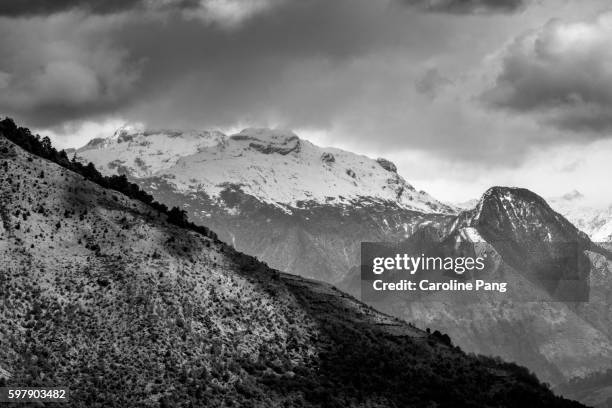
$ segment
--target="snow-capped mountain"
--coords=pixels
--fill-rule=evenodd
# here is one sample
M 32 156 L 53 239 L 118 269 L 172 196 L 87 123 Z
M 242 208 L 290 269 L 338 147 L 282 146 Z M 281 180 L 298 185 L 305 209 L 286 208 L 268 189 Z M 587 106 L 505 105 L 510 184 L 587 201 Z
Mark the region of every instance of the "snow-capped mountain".
M 612 242 L 612 205 L 605 207 L 595 207 L 587 204 L 583 195 L 579 192 L 575 190 L 562 196 L 549 199 L 551 207 L 562 214 L 581 230 L 588 234 L 593 241 L 598 242 Z
M 291 131 L 248 128 L 237 134 L 228 136 L 216 131 L 190 132 L 168 131 L 150 131 L 134 128 L 121 128 L 110 138 L 93 140 L 76 152 L 81 160 L 93 162 L 101 172 L 125 174 L 136 179 L 158 177 L 167 181 L 180 193 L 206 192 L 212 199 L 218 199 L 230 188 L 239 187 L 242 192 L 264 203 L 282 208 L 289 212 L 295 208 L 303 208 L 312 204 L 355 205 L 377 202 L 394 204 L 404 209 L 428 213 L 454 213 L 453 208 L 438 201 L 423 191 L 417 191 L 399 175 L 394 164 L 382 158 L 377 160 L 334 148 L 322 148 L 300 138 Z

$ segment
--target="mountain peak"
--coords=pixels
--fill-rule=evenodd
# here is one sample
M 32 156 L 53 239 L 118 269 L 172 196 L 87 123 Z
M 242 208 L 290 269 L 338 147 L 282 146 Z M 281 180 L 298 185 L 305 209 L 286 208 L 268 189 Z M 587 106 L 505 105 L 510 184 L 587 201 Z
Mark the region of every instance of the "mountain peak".
M 506 214 L 514 212 L 521 209 L 537 208 L 552 211 L 546 201 L 541 197 L 528 189 L 522 188 L 499 186 L 493 186 L 486 190 L 482 196 L 476 208 L 478 211 L 478 218 L 483 219 L 487 214 Z
M 131 125 L 133 124 L 125 124 L 117 129 L 114 133 L 109 139 L 114 140 L 118 140 L 127 136 L 136 134 L 144 131 L 145 130 L 143 125 L 139 124 Z
M 548 203 L 541 197 L 530 190 L 523 188 L 499 186 L 494 186 L 486 190 L 477 206 L 481 215 L 483 208 L 493 208 L 506 212 L 519 207 L 526 208 L 536 206 L 545 208 L 550 210 Z
M 503 198 L 508 199 L 513 199 L 535 201 L 542 202 L 546 203 L 544 199 L 535 193 L 528 189 L 524 188 L 501 186 L 493 186 L 486 190 L 481 199 L 481 201 L 493 198 L 499 199 Z
M 514 187 L 500 186 L 492 186 L 485 191 L 479 199 L 473 199 L 458 203 L 451 204 L 463 210 L 470 210 L 477 209 L 490 204 L 494 201 L 502 201 L 511 202 L 515 201 L 520 202 L 530 202 L 548 205 L 544 199 L 535 193 L 527 189 Z
M 527 238 L 547 242 L 580 242 L 587 245 L 589 239 L 561 215 L 553 210 L 543 198 L 528 189 L 509 187 L 496 186 L 488 189 L 483 195 L 476 208 L 464 213 L 465 221 L 463 226 L 475 227 L 485 236 L 492 240 L 514 240 L 518 242 Z

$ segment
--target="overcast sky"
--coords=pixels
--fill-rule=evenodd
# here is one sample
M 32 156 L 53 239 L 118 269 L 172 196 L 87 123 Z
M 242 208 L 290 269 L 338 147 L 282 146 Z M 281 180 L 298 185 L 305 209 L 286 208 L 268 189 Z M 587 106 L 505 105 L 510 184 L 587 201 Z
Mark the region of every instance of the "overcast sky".
M 395 161 L 406 180 L 444 200 L 459 201 L 477 197 L 490 185 L 526 186 L 549 198 L 577 188 L 593 201 L 612 203 L 612 192 L 608 178 L 612 170 L 612 8 L 606 9 L 608 1 L 518 0 L 1 0 L 0 9 L 0 114 L 14 117 L 21 124 L 51 135 L 60 147 L 81 146 L 92 137 L 109 135 L 124 123 L 140 123 L 153 128 L 216 128 L 229 131 L 252 125 L 291 128 L 304 138 L 376 157 L 383 156 Z

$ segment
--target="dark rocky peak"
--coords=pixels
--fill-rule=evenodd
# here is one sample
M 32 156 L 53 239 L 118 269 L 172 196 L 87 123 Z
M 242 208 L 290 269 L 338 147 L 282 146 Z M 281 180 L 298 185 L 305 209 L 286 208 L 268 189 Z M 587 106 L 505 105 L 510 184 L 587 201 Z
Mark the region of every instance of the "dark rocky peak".
M 585 251 L 593 248 L 589 238 L 561 215 L 552 210 L 543 198 L 527 189 L 503 187 L 492 187 L 484 193 L 476 208 L 461 213 L 450 228 L 450 236 L 461 236 L 462 232 L 473 228 L 490 245 L 499 253 L 505 262 L 531 281 L 546 290 L 554 299 L 575 300 L 584 299 L 588 292 L 587 278 L 589 263 Z
M 476 208 L 464 213 L 466 226 L 476 227 L 482 235 L 489 239 L 524 241 L 531 240 L 546 242 L 574 242 L 587 245 L 589 241 L 586 235 L 582 233 L 561 215 L 554 211 L 543 198 L 528 189 L 504 187 L 492 187 L 484 193 Z

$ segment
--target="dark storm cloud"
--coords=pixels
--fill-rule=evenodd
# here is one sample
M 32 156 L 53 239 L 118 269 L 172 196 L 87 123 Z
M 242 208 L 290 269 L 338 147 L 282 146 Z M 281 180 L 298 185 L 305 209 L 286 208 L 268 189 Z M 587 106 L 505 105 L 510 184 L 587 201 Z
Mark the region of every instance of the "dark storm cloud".
M 517 11 L 521 9 L 525 6 L 525 0 L 401 0 L 406 4 L 420 8 L 427 11 L 456 14 L 478 14 L 501 13 L 508 13 Z
M 30 126 L 56 124 L 69 120 L 86 118 L 93 114 L 111 111 L 125 106 L 139 76 L 139 62 L 129 58 L 129 52 L 105 38 L 106 33 L 116 28 L 116 19 L 98 18 L 83 21 L 82 15 L 62 14 L 53 16 L 22 20 L 5 18 L 0 25 L 0 47 L 3 57 L 0 61 L 0 112 L 25 120 Z
M 445 36 L 438 28 L 420 19 L 404 7 L 392 8 L 388 3 L 365 0 L 313 0 L 307 1 L 253 0 L 250 8 L 243 8 L 238 20 L 233 10 L 240 0 L 208 1 L 208 7 L 169 15 L 125 13 L 114 16 L 84 17 L 70 13 L 25 20 L 6 20 L 0 27 L 0 47 L 7 58 L 0 60 L 0 110 L 39 126 L 58 125 L 67 120 L 84 119 L 106 114 L 116 114 L 155 125 L 192 127 L 227 126 L 241 121 L 286 122 L 287 126 L 326 126 L 352 101 L 360 99 L 371 82 L 378 82 L 379 58 L 392 50 L 400 50 L 402 54 L 416 56 L 431 52 L 429 47 L 445 43 Z M 411 83 L 410 72 L 397 65 L 392 68 L 401 73 L 396 80 Z M 409 31 L 418 32 L 428 37 L 427 45 Z
M 0 16 L 7 16 L 11 17 L 45 15 L 74 10 L 82 10 L 87 12 L 105 14 L 138 8 L 142 9 L 148 7 L 184 9 L 198 9 L 202 3 L 198 0 L 1 0 L 0 5 Z M 513 12 L 522 8 L 525 0 L 396 0 L 403 3 L 420 8 L 427 11 L 462 14 L 502 12 Z M 249 7 L 248 3 L 244 1 L 242 7 Z M 257 4 L 258 0 L 252 1 Z
M 45 15 L 77 9 L 80 9 L 96 13 L 107 13 L 122 10 L 129 9 L 141 4 L 143 0 L 54 0 L 50 1 L 46 0 L 3 0 L 0 4 L 0 15 L 12 17 L 25 16 Z
M 612 45 L 612 14 L 606 12 L 593 21 L 573 23 L 565 23 L 558 21 L 551 21 L 539 30 L 517 38 L 501 55 L 501 71 L 497 78 L 493 87 L 485 92 L 483 96 L 484 101 L 494 107 L 536 117 L 541 121 L 552 124 L 558 128 L 576 131 L 608 131 L 612 129 Z
M 0 3 L 0 16 L 14 17 L 27 16 L 47 15 L 62 12 L 77 10 L 93 13 L 106 14 L 138 8 L 143 8 L 148 5 L 156 3 L 154 1 L 140 0 L 2 0 Z M 176 0 L 169 3 L 169 6 L 179 8 L 195 8 L 198 4 L 198 0 Z
M 465 79 L 457 80 L 459 72 L 469 68 L 480 58 L 477 44 L 483 29 L 499 31 L 499 21 L 507 17 L 486 17 L 477 28 L 466 19 L 443 13 L 420 13 L 396 0 L 251 0 L 200 0 L 198 8 L 186 7 L 177 12 L 165 12 L 172 1 L 165 0 L 152 7 L 149 0 L 143 12 L 125 12 L 113 14 L 59 13 L 25 19 L 2 18 L 0 33 L 0 113 L 12 116 L 29 126 L 54 129 L 73 128 L 75 123 L 120 118 L 154 127 L 200 128 L 233 127 L 245 125 L 272 126 L 330 131 L 338 139 L 357 143 L 362 150 L 421 149 L 449 157 L 495 161 L 500 157 L 523 154 L 526 144 L 505 142 L 505 129 L 473 111 L 469 99 L 470 89 L 456 90 Z M 512 133 L 529 134 L 513 128 Z
M 157 94 L 156 100 L 173 99 L 180 107 L 182 117 L 192 121 L 204 117 L 221 125 L 246 118 L 261 119 L 272 116 L 291 118 L 291 126 L 327 124 L 336 112 L 335 108 L 344 104 L 361 89 L 365 77 L 359 78 L 345 64 L 370 53 L 384 51 L 402 36 L 403 29 L 395 17 L 388 15 L 384 8 L 371 2 L 339 0 L 333 1 L 317 1 L 287 2 L 276 7 L 274 11 L 253 17 L 234 30 L 222 30 L 213 25 L 204 26 L 199 20 L 182 21 L 166 32 L 162 42 L 151 42 L 149 36 L 158 34 L 158 29 L 147 24 L 126 26 L 119 34 L 136 59 L 147 59 L 147 68 L 143 73 L 142 83 L 148 84 L 147 94 Z M 173 86 L 161 87 L 157 84 L 169 82 Z M 168 112 L 167 120 L 173 122 L 172 112 Z M 384 20 L 392 23 L 384 28 Z M 421 48 L 415 39 L 412 43 Z M 148 111 L 148 103 L 142 107 Z

